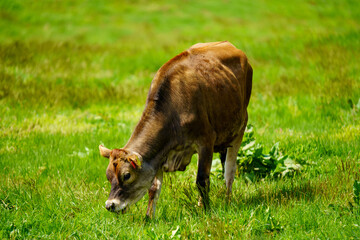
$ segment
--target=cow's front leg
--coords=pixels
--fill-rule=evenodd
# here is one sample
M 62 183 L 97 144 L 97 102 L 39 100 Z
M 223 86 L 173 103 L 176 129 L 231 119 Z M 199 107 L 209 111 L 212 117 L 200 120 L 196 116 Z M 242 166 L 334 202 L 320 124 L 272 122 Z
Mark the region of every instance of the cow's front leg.
M 146 216 L 150 218 L 155 217 L 156 203 L 159 197 L 161 191 L 161 187 L 163 178 L 163 171 L 161 170 L 159 170 L 153 181 L 152 185 L 148 191 L 149 196 L 149 200 L 148 205 Z
M 202 147 L 199 152 L 198 167 L 197 178 L 196 183 L 200 193 L 201 199 L 201 201 L 204 206 L 205 210 L 207 210 L 210 206 L 209 194 L 210 182 L 209 175 L 210 175 L 212 159 L 213 152 L 213 148 L 207 147 Z

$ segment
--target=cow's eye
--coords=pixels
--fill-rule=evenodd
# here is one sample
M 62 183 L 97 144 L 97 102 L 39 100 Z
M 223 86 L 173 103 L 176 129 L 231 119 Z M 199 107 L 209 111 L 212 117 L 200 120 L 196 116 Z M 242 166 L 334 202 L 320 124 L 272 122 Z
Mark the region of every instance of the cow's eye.
M 124 181 L 125 181 L 129 179 L 130 179 L 131 176 L 132 175 L 128 172 L 124 174 Z

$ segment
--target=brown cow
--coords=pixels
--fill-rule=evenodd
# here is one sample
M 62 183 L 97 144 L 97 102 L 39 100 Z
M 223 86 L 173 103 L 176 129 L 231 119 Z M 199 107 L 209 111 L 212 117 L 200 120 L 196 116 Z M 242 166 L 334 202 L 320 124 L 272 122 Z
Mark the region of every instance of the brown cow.
M 153 79 L 148 95 L 146 105 L 141 118 L 127 144 L 121 149 L 110 150 L 101 145 L 99 147 L 101 155 L 110 159 L 106 174 L 111 184 L 111 190 L 109 198 L 106 202 L 106 208 L 111 211 L 119 211 L 138 201 L 148 190 L 149 196 L 147 216 L 154 215 L 156 202 L 160 194 L 163 172 L 174 171 L 184 171 L 191 160 L 193 154 L 198 152 L 198 169 L 196 181 L 205 210 L 209 204 L 209 176 L 212 162 L 213 152 L 222 152 L 226 154 L 225 168 L 225 178 L 228 196 L 230 195 L 236 169 L 236 159 L 248 118 L 247 109 L 251 92 L 253 71 L 245 54 L 230 43 L 226 42 L 199 43 L 171 59 L 160 68 Z

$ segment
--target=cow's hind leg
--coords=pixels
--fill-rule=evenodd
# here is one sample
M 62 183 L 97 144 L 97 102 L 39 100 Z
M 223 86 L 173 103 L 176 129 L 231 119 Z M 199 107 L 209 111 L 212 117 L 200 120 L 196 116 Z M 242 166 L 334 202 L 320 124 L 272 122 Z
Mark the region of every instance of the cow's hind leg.
M 226 158 L 225 167 L 225 181 L 227 189 L 227 195 L 229 201 L 231 199 L 230 198 L 232 190 L 232 186 L 234 179 L 236 171 L 237 165 L 236 167 L 237 154 L 239 150 L 242 140 L 243 136 L 246 126 L 244 123 L 244 127 L 242 127 L 239 133 L 239 134 L 233 142 L 232 141 L 231 147 L 227 148 Z
M 152 185 L 148 191 L 149 195 L 149 199 L 147 211 L 146 216 L 149 218 L 155 217 L 156 203 L 159 197 L 161 191 L 161 187 L 163 178 L 163 173 L 160 169 L 153 181 Z
M 197 178 L 196 183 L 200 193 L 201 199 L 201 201 L 204 206 L 205 210 L 207 210 L 210 206 L 209 193 L 210 181 L 209 177 L 211 169 L 212 158 L 213 152 L 213 148 L 209 147 L 201 147 L 199 152 L 198 167 Z

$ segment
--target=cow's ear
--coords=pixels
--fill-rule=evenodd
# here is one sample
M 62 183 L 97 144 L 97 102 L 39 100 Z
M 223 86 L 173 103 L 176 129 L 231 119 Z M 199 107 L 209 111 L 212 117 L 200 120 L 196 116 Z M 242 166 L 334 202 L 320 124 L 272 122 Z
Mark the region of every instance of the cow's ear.
M 141 168 L 142 164 L 141 156 L 140 158 L 138 155 L 134 154 L 127 157 L 127 158 L 131 164 L 135 169 L 137 168 Z
M 99 145 L 100 154 L 104 157 L 108 158 L 110 157 L 110 153 L 111 151 L 112 150 L 108 149 L 102 145 Z

